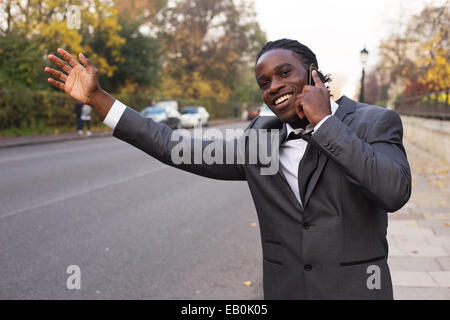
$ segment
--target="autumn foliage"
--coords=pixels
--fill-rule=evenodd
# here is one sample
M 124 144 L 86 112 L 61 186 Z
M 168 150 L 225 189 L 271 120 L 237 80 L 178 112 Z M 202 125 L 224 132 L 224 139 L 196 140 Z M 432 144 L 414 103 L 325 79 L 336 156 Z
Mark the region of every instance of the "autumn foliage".
M 446 2 L 440 6 L 427 6 L 418 14 L 412 16 L 406 25 L 393 31 L 391 36 L 380 43 L 380 59 L 377 66 L 369 74 L 365 89 L 371 103 L 382 100 L 387 100 L 390 94 L 395 100 L 401 97 L 411 97 L 450 89 L 450 45 L 449 40 L 450 8 Z

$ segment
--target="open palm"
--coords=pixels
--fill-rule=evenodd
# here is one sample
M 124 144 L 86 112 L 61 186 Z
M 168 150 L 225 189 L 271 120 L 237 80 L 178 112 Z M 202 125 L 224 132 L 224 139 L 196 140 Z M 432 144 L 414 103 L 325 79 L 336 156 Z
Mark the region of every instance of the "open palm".
M 60 59 L 54 55 L 48 55 L 49 60 L 59 67 L 63 72 L 47 67 L 44 72 L 61 81 L 50 78 L 48 80 L 52 85 L 62 90 L 75 99 L 86 104 L 90 104 L 90 102 L 95 93 L 99 90 L 98 76 L 98 72 L 88 59 L 81 54 L 79 56 L 80 60 L 84 65 L 80 64 L 73 56 L 63 49 L 59 48 L 57 51 L 64 60 Z

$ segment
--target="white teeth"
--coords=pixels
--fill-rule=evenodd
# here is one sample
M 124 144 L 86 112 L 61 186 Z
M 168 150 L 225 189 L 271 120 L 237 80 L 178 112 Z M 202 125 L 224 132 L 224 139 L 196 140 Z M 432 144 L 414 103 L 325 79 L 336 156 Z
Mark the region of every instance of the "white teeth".
M 293 95 L 291 94 L 287 94 L 279 98 L 275 101 L 275 105 L 277 105 L 285 101 L 291 97 Z

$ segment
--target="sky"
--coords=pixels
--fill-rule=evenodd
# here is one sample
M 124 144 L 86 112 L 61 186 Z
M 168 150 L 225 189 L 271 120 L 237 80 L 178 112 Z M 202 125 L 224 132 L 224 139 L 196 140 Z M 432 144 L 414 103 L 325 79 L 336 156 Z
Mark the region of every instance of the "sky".
M 369 52 L 366 70 L 374 67 L 378 59 L 378 46 L 380 42 L 398 29 L 398 21 L 406 21 L 414 14 L 419 13 L 426 4 L 444 4 L 446 0 L 284 0 L 254 0 L 258 20 L 262 28 L 266 33 L 269 41 L 284 38 L 294 39 L 308 46 L 316 55 L 319 65 L 319 69 L 325 73 L 330 73 L 333 80 L 331 84 L 332 94 L 343 94 L 353 98 L 357 97 L 362 68 L 360 58 L 360 52 L 365 46 Z

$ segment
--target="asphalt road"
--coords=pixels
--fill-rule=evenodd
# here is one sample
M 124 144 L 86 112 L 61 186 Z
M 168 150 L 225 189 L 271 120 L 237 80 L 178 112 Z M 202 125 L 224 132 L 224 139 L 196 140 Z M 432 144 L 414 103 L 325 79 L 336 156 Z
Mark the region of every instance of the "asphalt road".
M 256 214 L 246 182 L 230 182 L 207 179 L 166 166 L 142 152 L 113 137 L 68 142 L 0 149 L 0 299 L 262 299 L 262 273 L 260 240 Z M 69 276 L 66 271 L 70 265 L 78 265 L 81 271 L 80 289 L 67 289 L 66 282 Z M 225 127 L 245 127 L 245 122 Z M 250 288 L 242 284 L 246 281 L 252 281 Z

